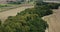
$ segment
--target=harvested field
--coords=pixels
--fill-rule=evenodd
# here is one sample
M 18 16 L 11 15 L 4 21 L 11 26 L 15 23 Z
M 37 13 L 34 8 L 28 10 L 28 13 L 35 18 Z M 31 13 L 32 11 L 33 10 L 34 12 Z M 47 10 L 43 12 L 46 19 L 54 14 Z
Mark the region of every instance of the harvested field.
M 48 25 L 49 24 L 48 32 L 60 32 L 60 7 L 59 9 L 55 9 L 53 10 L 53 14 L 48 16 L 43 17 L 44 20 L 47 21 Z

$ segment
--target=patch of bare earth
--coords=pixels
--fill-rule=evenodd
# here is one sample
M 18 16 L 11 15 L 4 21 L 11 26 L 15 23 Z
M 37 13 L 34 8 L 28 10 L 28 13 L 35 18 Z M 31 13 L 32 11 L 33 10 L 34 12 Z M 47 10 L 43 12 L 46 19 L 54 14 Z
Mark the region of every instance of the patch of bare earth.
M 48 32 L 46 31 L 51 32 L 60 32 L 60 7 L 59 9 L 55 9 L 53 10 L 53 14 L 52 14 L 48 16 L 43 17 L 44 20 L 47 21 L 47 22 L 49 26 L 49 28 L 45 31 Z

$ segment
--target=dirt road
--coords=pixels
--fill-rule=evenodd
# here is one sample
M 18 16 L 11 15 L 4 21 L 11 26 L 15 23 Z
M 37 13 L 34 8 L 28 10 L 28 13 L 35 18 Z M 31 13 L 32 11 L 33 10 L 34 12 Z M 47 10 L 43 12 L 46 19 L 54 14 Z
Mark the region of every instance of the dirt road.
M 60 8 L 58 9 L 53 10 L 53 14 L 48 16 L 43 17 L 44 20 L 47 21 L 48 25 L 49 24 L 48 32 L 60 32 Z
M 6 18 L 7 19 L 8 16 L 15 16 L 17 13 L 22 11 L 28 8 L 32 8 L 34 6 L 24 6 L 14 9 L 12 9 L 8 11 L 0 12 L 0 18 L 3 22 Z

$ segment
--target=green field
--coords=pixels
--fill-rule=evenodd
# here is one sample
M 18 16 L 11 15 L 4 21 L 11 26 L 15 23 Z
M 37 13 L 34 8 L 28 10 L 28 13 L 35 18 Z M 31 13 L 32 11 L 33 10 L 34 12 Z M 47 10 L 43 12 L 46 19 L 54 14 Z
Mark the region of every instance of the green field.
M 13 4 L 0 4 L 0 12 L 4 11 L 15 8 L 20 6 L 21 5 Z

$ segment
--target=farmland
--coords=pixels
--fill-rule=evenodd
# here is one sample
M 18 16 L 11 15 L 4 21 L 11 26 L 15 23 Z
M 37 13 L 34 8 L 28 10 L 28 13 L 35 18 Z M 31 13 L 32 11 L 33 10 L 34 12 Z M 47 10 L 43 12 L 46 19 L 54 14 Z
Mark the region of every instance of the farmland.
M 0 4 L 0 12 L 5 11 L 11 9 L 16 8 L 20 6 L 20 3 L 19 5 L 13 4 Z

